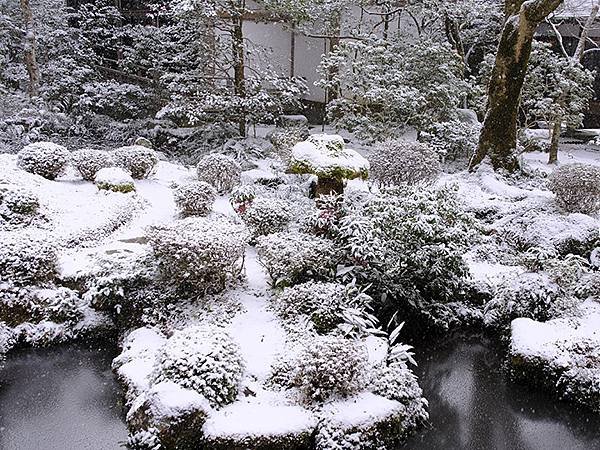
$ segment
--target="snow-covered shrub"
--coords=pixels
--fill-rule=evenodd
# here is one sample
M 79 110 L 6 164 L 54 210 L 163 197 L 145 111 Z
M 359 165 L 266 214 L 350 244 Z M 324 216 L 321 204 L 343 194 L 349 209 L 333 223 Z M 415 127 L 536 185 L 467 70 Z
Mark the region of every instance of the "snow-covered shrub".
M 18 167 L 28 172 L 39 175 L 48 179 L 53 180 L 63 172 L 69 162 L 70 154 L 65 147 L 49 142 L 39 142 L 37 143 L 28 145 L 21 150 L 17 156 L 17 163 Z
M 259 238 L 257 244 L 259 259 L 276 285 L 281 286 L 290 285 L 313 279 L 330 278 L 335 264 L 335 248 L 332 241 L 303 233 L 293 232 L 282 232 L 268 235 Z
M 456 121 L 435 123 L 425 132 L 421 134 L 420 141 L 428 144 L 436 150 L 445 159 L 453 160 L 470 158 L 477 146 L 481 127 L 479 124 Z
M 23 215 L 31 215 L 36 213 L 40 207 L 40 203 L 37 196 L 32 191 L 15 186 L 8 186 L 6 187 L 0 186 L 0 215 L 7 216 L 14 214 Z
M 557 386 L 562 399 L 586 405 L 594 411 L 600 412 L 600 341 L 588 338 L 576 342 L 572 342 L 564 349 L 569 356 L 568 368 L 558 377 Z
M 246 185 L 245 184 L 234 187 L 230 195 L 229 201 L 233 208 L 238 214 L 243 215 L 247 210 L 256 197 L 258 191 L 256 187 L 252 185 Z
M 288 128 L 276 129 L 267 136 L 273 146 L 276 154 L 282 158 L 285 162 L 290 161 L 292 149 L 296 144 L 303 141 L 308 137 L 308 133 L 307 129 L 300 127 L 290 127 Z
M 49 321 L 57 323 L 76 323 L 82 316 L 83 301 L 77 292 L 64 287 L 34 288 L 25 288 L 17 286 L 9 282 L 2 282 L 0 286 L 0 319 L 10 325 L 15 326 L 25 322 L 38 323 L 45 321 Z
M 259 197 L 253 200 L 249 207 L 241 217 L 251 232 L 254 239 L 258 237 L 283 231 L 286 229 L 291 219 L 291 210 L 290 205 L 286 201 L 274 198 Z
M 520 275 L 512 280 L 508 280 L 499 287 L 495 297 L 485 306 L 484 315 L 484 322 L 490 326 L 506 326 L 514 319 L 519 318 L 529 318 L 539 321 L 544 321 L 563 316 L 574 311 L 579 302 L 566 291 L 553 281 L 545 273 L 531 273 L 527 272 Z
M 224 330 L 215 327 L 201 326 L 193 326 L 176 332 L 167 341 L 157 354 L 155 366 L 151 377 L 153 382 L 172 381 L 186 388 L 194 390 L 202 395 L 214 406 L 222 406 L 234 401 L 237 395 L 244 368 L 244 362 L 238 347 Z
M 99 170 L 96 174 L 94 180 L 95 183 L 100 190 L 106 190 L 115 192 L 128 193 L 136 190 L 133 178 L 125 170 L 118 167 L 108 167 Z
M 327 283 L 311 281 L 294 286 L 285 288 L 275 301 L 276 310 L 284 319 L 295 318 L 300 315 L 307 315 L 318 332 L 328 332 L 345 321 L 345 314 L 349 313 L 350 307 L 361 311 L 368 305 L 370 298 L 362 294 L 355 289 L 336 283 Z
M 417 377 L 403 362 L 395 362 L 388 365 L 384 364 L 376 367 L 371 380 L 370 389 L 373 393 L 379 395 L 388 399 L 397 401 L 403 404 L 406 409 L 405 420 L 403 425 L 403 430 L 408 431 L 415 428 L 426 421 L 429 417 L 426 409 L 428 405 L 427 401 L 423 396 L 423 392 L 418 383 Z
M 556 169 L 549 177 L 549 188 L 556 196 L 556 201 L 561 208 L 568 212 L 578 212 L 586 214 L 592 214 L 600 210 L 600 168 L 594 166 L 577 163 L 573 164 L 564 165 Z
M 120 251 L 107 254 L 102 254 L 95 259 L 92 273 L 85 281 L 85 291 L 84 298 L 94 309 L 121 312 L 130 316 L 135 315 L 137 311 L 132 311 L 148 305 L 154 305 L 160 300 L 160 296 L 156 296 L 153 291 L 150 295 L 145 295 L 145 290 L 152 288 L 156 280 L 156 265 L 151 251 L 146 251 L 141 254 L 127 251 Z M 160 283 L 163 291 L 168 290 Z
M 115 165 L 129 172 L 134 179 L 142 179 L 147 178 L 152 174 L 153 174 L 159 161 L 155 151 L 144 146 L 136 145 L 130 146 L 120 147 L 113 152 L 113 158 Z
M 96 175 L 98 171 L 105 168 L 112 167 L 115 165 L 112 157 L 110 153 L 105 151 L 92 149 L 82 149 L 72 153 L 71 157 L 71 161 L 76 170 L 80 173 L 83 179 L 87 181 L 94 181 Z
M 57 273 L 58 268 L 57 247 L 49 237 L 35 231 L 20 231 L 16 232 L 0 232 L 0 281 L 9 281 L 19 285 L 48 282 L 53 279 Z
M 319 336 L 308 342 L 298 356 L 290 376 L 290 385 L 297 387 L 307 402 L 322 402 L 334 398 L 345 398 L 357 393 L 364 389 L 368 380 L 367 357 L 365 349 L 356 341 L 333 336 Z
M 579 279 L 574 288 L 574 292 L 577 297 L 581 299 L 585 299 L 591 297 L 600 300 L 600 272 L 593 272 L 584 275 Z
M 344 263 L 349 269 L 347 276 L 351 279 L 356 278 L 359 286 L 370 286 L 368 294 L 375 298 L 385 298 L 381 307 L 392 313 L 398 309 L 409 310 L 421 314 L 426 312 L 427 306 L 455 301 L 461 294 L 468 278 L 468 268 L 462 257 L 463 251 L 477 239 L 477 223 L 463 208 L 452 187 L 424 189 L 418 187 L 402 186 L 394 189 L 388 189 L 373 197 L 362 207 L 342 218 L 337 235 L 338 244 L 344 255 Z
M 427 183 L 431 183 L 437 178 L 440 171 L 439 155 L 432 146 L 417 142 L 397 140 L 387 140 L 374 146 L 369 156 L 369 161 L 371 165 L 371 176 L 383 185 L 389 185 Z
M 196 289 L 207 291 L 219 291 L 224 289 L 226 280 L 238 274 L 240 270 L 239 262 L 243 257 L 248 238 L 248 234 L 245 227 L 231 223 L 225 219 L 188 218 L 171 224 L 158 225 L 150 227 L 147 231 L 147 236 L 162 273 L 175 283 L 192 286 Z
M 219 193 L 223 193 L 231 191 L 240 181 L 241 173 L 241 167 L 232 157 L 217 153 L 213 153 L 203 157 L 197 166 L 198 179 L 208 183 L 215 187 Z
M 12 328 L 8 326 L 4 321 L 0 321 L 0 368 L 1 366 L 2 358 L 4 353 L 6 353 L 14 346 L 15 342 L 15 337 Z
M 197 182 L 191 182 L 176 186 L 173 192 L 175 203 L 181 212 L 185 215 L 206 215 L 212 208 L 213 203 L 216 199 L 217 193 L 214 187 L 207 183 L 201 181 Z

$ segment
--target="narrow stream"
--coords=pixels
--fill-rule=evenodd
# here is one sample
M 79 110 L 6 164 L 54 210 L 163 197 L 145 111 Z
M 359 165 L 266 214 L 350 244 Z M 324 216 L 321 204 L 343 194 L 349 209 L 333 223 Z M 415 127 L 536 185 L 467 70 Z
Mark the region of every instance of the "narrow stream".
M 120 390 L 110 370 L 111 361 L 118 351 L 115 347 L 69 345 L 47 349 L 24 349 L 9 354 L 4 366 L 0 371 L 0 450 L 118 450 L 127 437 L 126 428 L 121 415 Z
M 508 382 L 502 369 L 502 355 L 488 339 L 480 336 L 449 338 L 434 348 L 417 349 L 416 353 L 419 366 L 416 371 L 425 396 L 429 400 L 431 428 L 423 430 L 411 438 L 403 448 L 418 450 L 467 450 L 600 450 L 600 414 L 596 414 L 559 402 L 542 392 Z

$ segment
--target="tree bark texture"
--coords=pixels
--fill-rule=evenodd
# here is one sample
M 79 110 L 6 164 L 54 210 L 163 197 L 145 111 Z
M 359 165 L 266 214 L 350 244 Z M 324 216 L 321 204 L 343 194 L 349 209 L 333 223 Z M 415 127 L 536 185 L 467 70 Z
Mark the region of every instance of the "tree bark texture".
M 28 73 L 29 79 L 28 93 L 30 97 L 36 97 L 39 93 L 40 77 L 40 73 L 36 55 L 37 45 L 34 27 L 34 23 L 32 11 L 30 5 L 29 0 L 20 0 L 20 5 L 25 27 L 24 58 L 24 62 Z
M 502 169 L 512 172 L 520 168 L 516 154 L 518 110 L 522 88 L 531 51 L 534 34 L 539 23 L 562 3 L 562 0 L 507 0 L 505 4 L 506 20 L 502 33 L 488 89 L 488 105 L 477 149 L 470 162 L 471 171 L 489 156 L 494 169 Z

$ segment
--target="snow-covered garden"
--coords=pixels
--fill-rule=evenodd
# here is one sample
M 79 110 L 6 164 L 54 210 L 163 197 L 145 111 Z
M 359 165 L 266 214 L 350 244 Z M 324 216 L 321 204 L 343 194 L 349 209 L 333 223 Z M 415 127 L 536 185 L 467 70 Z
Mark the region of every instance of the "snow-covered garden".
M 233 2 L 227 14 L 218 13 L 225 2 L 203 0 L 175 6 L 166 26 L 134 25 L 126 58 L 133 68 L 142 59 L 161 63 L 162 107 L 142 120 L 143 87 L 92 77 L 94 62 L 62 79 L 52 55 L 43 53 L 33 69 L 29 44 L 36 26 L 40 48 L 48 50 L 52 39 L 65 67 L 70 39 L 81 44 L 75 55 L 82 59 L 94 39 L 122 29 L 95 19 L 120 13 L 111 6 L 80 5 L 79 14 L 61 33 L 54 23 L 35 24 L 23 8 L 26 27 L 25 59 L 20 75 L 12 52 L 1 53 L 0 157 L 0 363 L 21 349 L 101 342 L 119 346 L 110 368 L 119 385 L 128 449 L 394 449 L 437 426 L 430 416 L 431 405 L 416 373 L 422 347 L 439 345 L 454 336 L 485 336 L 500 353 L 506 382 L 522 385 L 556 403 L 592 416 L 600 414 L 600 130 L 580 130 L 593 92 L 594 74 L 565 50 L 565 56 L 536 41 L 516 96 L 494 94 L 506 88 L 498 78 L 512 64 L 500 55 L 522 44 L 502 41 L 524 14 L 528 27 L 542 11 L 560 37 L 550 1 L 521 2 L 506 23 L 496 2 L 424 0 L 392 8 L 395 2 L 382 2 L 385 31 L 343 40 L 320 60 L 318 87 L 328 94 L 326 123 L 316 125 L 303 116 L 301 79 L 278 80 L 273 73 L 240 75 L 234 51 L 234 91 L 207 89 L 202 77 L 190 74 L 187 58 L 202 62 L 204 46 L 196 54 L 187 47 L 208 19 L 230 25 L 234 44 L 244 47 L 235 15 L 247 6 Z M 292 14 L 300 31 L 320 23 L 331 34 L 330 12 L 349 7 L 343 2 L 289 2 L 265 0 L 271 14 Z M 389 24 L 403 24 L 400 9 L 413 17 L 420 36 L 391 38 Z M 421 36 L 427 18 L 447 28 Z M 17 20 L 0 5 L 0 25 Z M 57 78 L 36 79 L 39 68 Z M 26 100 L 21 84 L 37 90 Z M 505 118 L 499 128 L 495 114 Z

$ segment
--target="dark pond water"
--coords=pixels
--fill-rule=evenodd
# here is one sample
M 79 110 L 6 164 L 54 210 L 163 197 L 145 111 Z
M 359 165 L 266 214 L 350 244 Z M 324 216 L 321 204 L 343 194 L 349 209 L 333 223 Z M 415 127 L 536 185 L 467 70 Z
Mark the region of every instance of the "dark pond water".
M 117 352 L 116 348 L 71 346 L 48 349 L 33 349 L 22 350 L 9 354 L 4 366 L 0 371 L 0 450 L 116 450 L 127 437 L 126 429 L 121 416 L 121 409 L 119 405 L 120 392 L 110 370 L 110 363 Z
M 458 337 L 448 340 L 434 348 L 416 350 L 419 366 L 416 371 L 430 405 L 431 428 L 424 430 L 409 441 L 404 448 L 419 450 L 454 449 L 511 450 L 600 450 L 600 415 L 596 415 L 556 401 L 544 393 L 508 382 L 502 369 L 502 353 L 485 338 L 479 337 Z
M 412 438 L 404 448 L 419 450 L 458 450 L 462 449 L 503 450 L 537 449 L 550 450 L 600 450 L 600 415 L 595 415 L 558 402 L 543 393 L 507 382 L 502 369 L 502 355 L 489 341 L 481 337 L 456 337 L 432 348 L 418 350 L 419 366 L 416 370 L 430 404 L 431 426 Z M 49 349 L 22 350 L 11 354 L 0 372 L 0 450 L 117 450 L 127 437 L 119 405 L 120 393 L 110 370 L 110 362 L 117 352 L 115 348 L 71 346 Z

